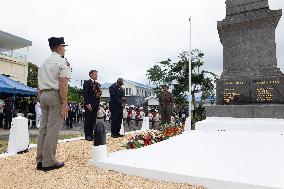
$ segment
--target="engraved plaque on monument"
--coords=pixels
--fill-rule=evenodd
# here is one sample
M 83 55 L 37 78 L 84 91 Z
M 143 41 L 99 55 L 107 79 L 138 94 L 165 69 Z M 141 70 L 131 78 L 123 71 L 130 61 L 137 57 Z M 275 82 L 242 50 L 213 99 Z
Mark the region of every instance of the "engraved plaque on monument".
M 277 66 L 275 35 L 275 31 L 282 14 L 282 10 L 269 10 L 268 0 L 226 0 L 226 17 L 221 21 L 216 22 L 221 44 L 223 45 L 223 71 L 216 84 L 216 89 L 217 107 L 210 107 L 206 110 L 208 116 L 233 117 L 255 117 L 255 111 L 262 108 L 266 105 L 264 110 L 268 107 L 270 114 L 261 115 L 260 117 L 271 117 L 284 118 L 284 113 L 278 113 L 278 111 L 284 111 L 284 75 Z M 239 111 L 237 116 L 234 114 Z
M 223 46 L 223 72 L 220 78 L 217 82 L 217 104 L 239 104 L 262 103 L 284 103 L 284 75 L 277 66 L 275 35 L 275 30 L 282 14 L 282 10 L 270 10 L 268 4 L 268 0 L 226 0 L 226 18 L 218 23 L 218 30 L 221 42 Z

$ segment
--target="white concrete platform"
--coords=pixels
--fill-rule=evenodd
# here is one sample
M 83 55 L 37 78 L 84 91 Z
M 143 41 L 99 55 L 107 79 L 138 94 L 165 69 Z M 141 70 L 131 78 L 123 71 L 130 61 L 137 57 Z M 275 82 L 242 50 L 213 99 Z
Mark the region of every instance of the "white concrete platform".
M 213 130 L 218 131 L 216 130 L 236 131 L 243 131 L 264 132 L 283 132 L 284 134 L 284 119 L 261 118 L 241 118 L 221 117 L 207 117 L 206 120 L 201 121 L 196 123 L 196 130 Z
M 111 154 L 105 159 L 101 161 L 91 163 L 102 168 L 119 171 L 131 175 L 141 176 L 155 179 L 185 183 L 198 184 L 204 185 L 210 189 L 250 189 L 273 188 L 284 188 L 284 135 L 280 132 L 258 132 L 236 131 L 188 131 L 183 134 L 162 142 L 139 149 L 119 151 Z

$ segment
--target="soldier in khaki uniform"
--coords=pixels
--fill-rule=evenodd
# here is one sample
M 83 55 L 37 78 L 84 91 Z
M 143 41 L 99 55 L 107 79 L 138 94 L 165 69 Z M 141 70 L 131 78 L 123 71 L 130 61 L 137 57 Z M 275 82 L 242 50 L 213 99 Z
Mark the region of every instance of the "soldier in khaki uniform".
M 156 130 L 160 130 L 161 129 L 160 124 L 160 116 L 158 110 L 155 110 L 153 113 L 153 120 L 152 118 L 153 125 L 153 129 Z
M 59 133 L 60 130 L 63 125 L 64 119 L 66 119 L 69 110 L 67 102 L 68 84 L 68 79 L 70 79 L 71 71 L 70 65 L 66 59 L 64 59 L 65 49 L 65 43 L 63 37 L 59 38 L 52 37 L 48 39 L 50 48 L 52 52 L 51 56 L 47 59 L 39 69 L 38 74 L 38 82 L 39 94 L 41 110 L 42 114 L 37 143 L 37 155 L 36 159 L 37 163 L 37 169 L 40 170 L 47 171 L 60 168 L 64 166 L 64 162 L 57 162 L 55 157 Z
M 173 106 L 173 98 L 172 94 L 168 91 L 168 87 L 167 85 L 163 85 L 162 87 L 162 91 L 160 95 L 159 96 L 159 111 L 161 115 L 161 124 L 167 124 L 171 123 L 171 118 Z

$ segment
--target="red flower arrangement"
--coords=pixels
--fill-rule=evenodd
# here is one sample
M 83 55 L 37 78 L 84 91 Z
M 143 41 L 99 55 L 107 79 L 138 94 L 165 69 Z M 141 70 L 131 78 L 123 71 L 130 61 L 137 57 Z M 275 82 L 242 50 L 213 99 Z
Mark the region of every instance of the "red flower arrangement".
M 167 139 L 171 137 L 182 133 L 184 129 L 183 128 L 183 127 L 170 126 L 165 128 L 161 131 L 151 131 L 141 132 L 137 133 L 129 138 L 127 144 L 126 144 L 123 146 L 127 149 L 134 149 L 139 148 L 153 144 Z
M 170 137 L 181 134 L 183 131 L 184 130 L 183 127 L 167 127 L 169 128 L 165 128 L 162 132 L 164 136 Z

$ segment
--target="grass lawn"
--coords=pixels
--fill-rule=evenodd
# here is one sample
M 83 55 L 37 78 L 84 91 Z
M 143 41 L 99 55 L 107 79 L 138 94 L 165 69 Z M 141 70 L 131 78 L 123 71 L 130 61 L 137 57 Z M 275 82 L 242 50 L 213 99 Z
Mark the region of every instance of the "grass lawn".
M 74 138 L 81 137 L 84 135 L 78 134 L 60 134 L 59 136 L 59 140 Z M 8 141 L 4 140 L 0 140 L 0 154 L 3 153 L 5 153 L 7 151 L 8 145 Z M 37 138 L 30 138 L 30 144 L 36 144 L 37 142 Z
M 8 141 L 0 140 L 0 154 L 6 152 L 7 150 L 8 145 Z

